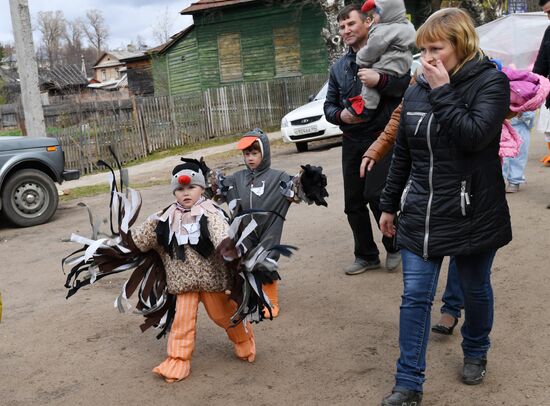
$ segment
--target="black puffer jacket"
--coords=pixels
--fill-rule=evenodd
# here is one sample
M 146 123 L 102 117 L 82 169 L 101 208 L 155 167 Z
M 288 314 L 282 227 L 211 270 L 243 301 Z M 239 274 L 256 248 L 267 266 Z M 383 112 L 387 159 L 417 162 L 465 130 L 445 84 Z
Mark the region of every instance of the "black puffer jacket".
M 548 78 L 550 75 L 550 25 L 545 31 L 533 69 L 533 72 Z M 550 95 L 549 95 L 546 102 L 546 107 L 550 107 Z
M 451 78 L 451 83 L 432 90 L 421 75 L 418 80 L 418 84 L 409 88 L 405 94 L 400 125 L 390 171 L 381 198 L 380 207 L 384 212 L 395 213 L 400 210 L 397 239 L 397 245 L 425 258 L 439 256 L 479 253 L 498 248 L 508 243 L 512 239 L 509 211 L 505 196 L 505 189 L 498 152 L 502 124 L 509 107 L 509 83 L 507 77 L 496 69 L 488 59 L 470 61 Z

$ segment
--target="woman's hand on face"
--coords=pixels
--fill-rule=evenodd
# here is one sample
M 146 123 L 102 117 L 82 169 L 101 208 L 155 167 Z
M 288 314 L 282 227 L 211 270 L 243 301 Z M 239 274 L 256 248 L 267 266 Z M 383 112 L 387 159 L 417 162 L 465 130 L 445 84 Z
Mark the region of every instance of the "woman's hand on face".
M 437 60 L 435 66 L 432 65 L 426 62 L 424 58 L 420 58 L 422 66 L 424 78 L 427 80 L 432 90 L 446 84 L 450 83 L 450 77 L 441 60 Z
M 372 88 L 377 86 L 379 82 L 380 78 L 380 74 L 374 70 L 366 68 L 362 68 L 358 70 L 358 76 L 361 82 L 367 87 Z
M 380 219 L 380 228 L 383 235 L 387 237 L 391 237 L 395 236 L 396 232 L 396 228 L 394 224 L 395 214 L 384 212 L 382 212 Z
M 366 172 L 364 171 L 371 171 L 374 166 L 376 162 L 375 160 L 366 156 L 364 156 L 361 163 L 360 170 L 360 178 L 364 177 Z

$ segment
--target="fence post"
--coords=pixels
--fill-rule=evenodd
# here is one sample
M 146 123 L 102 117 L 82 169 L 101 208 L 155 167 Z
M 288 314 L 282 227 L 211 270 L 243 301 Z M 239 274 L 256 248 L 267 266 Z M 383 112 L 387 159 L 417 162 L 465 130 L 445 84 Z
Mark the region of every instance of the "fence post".
M 134 95 L 131 99 L 132 103 L 132 115 L 134 119 L 136 127 L 140 136 L 142 141 L 142 145 L 144 152 L 144 156 L 148 156 L 149 150 L 148 141 L 145 127 L 142 122 L 142 117 L 139 109 Z
M 177 117 L 175 108 L 174 97 L 171 95 L 168 96 L 169 115 L 171 123 L 171 128 L 173 132 L 172 137 L 173 140 L 177 140 L 178 144 L 180 141 Z

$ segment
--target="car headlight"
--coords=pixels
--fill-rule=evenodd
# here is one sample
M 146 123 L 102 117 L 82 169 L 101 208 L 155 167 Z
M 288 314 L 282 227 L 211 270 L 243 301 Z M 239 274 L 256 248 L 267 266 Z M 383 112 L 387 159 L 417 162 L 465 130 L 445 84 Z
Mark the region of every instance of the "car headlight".
M 281 128 L 285 128 L 289 126 L 289 123 L 287 119 L 285 118 L 287 117 L 283 117 L 283 119 L 281 121 Z

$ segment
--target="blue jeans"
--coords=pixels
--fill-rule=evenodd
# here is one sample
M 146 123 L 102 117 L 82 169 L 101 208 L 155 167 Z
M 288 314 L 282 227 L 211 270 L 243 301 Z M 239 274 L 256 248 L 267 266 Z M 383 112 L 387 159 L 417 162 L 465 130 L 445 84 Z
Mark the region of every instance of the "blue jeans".
M 441 308 L 441 314 L 446 313 L 458 319 L 461 317 L 461 311 L 464 307 L 464 300 L 457 269 L 455 257 L 451 256 L 448 269 L 447 283 L 442 297 L 443 305 Z
M 534 112 L 526 112 L 519 118 L 512 119 L 511 124 L 522 140 L 518 156 L 514 158 L 503 158 L 503 176 L 506 181 L 511 184 L 520 184 L 525 182 L 524 172 L 528 158 L 528 152 L 530 140 L 530 130 L 532 127 L 532 121 L 534 118 Z
M 425 380 L 426 352 L 430 328 L 431 308 L 435 294 L 440 269 L 443 257 L 430 259 L 426 261 L 421 257 L 405 249 L 401 249 L 404 289 L 400 311 L 400 326 L 399 331 L 400 356 L 397 362 L 396 386 L 421 392 Z M 455 257 L 460 285 L 464 294 L 465 319 L 461 331 L 463 337 L 462 346 L 464 356 L 478 359 L 485 358 L 490 345 L 489 335 L 493 322 L 493 296 L 490 278 L 492 264 L 496 250 L 485 253 Z

